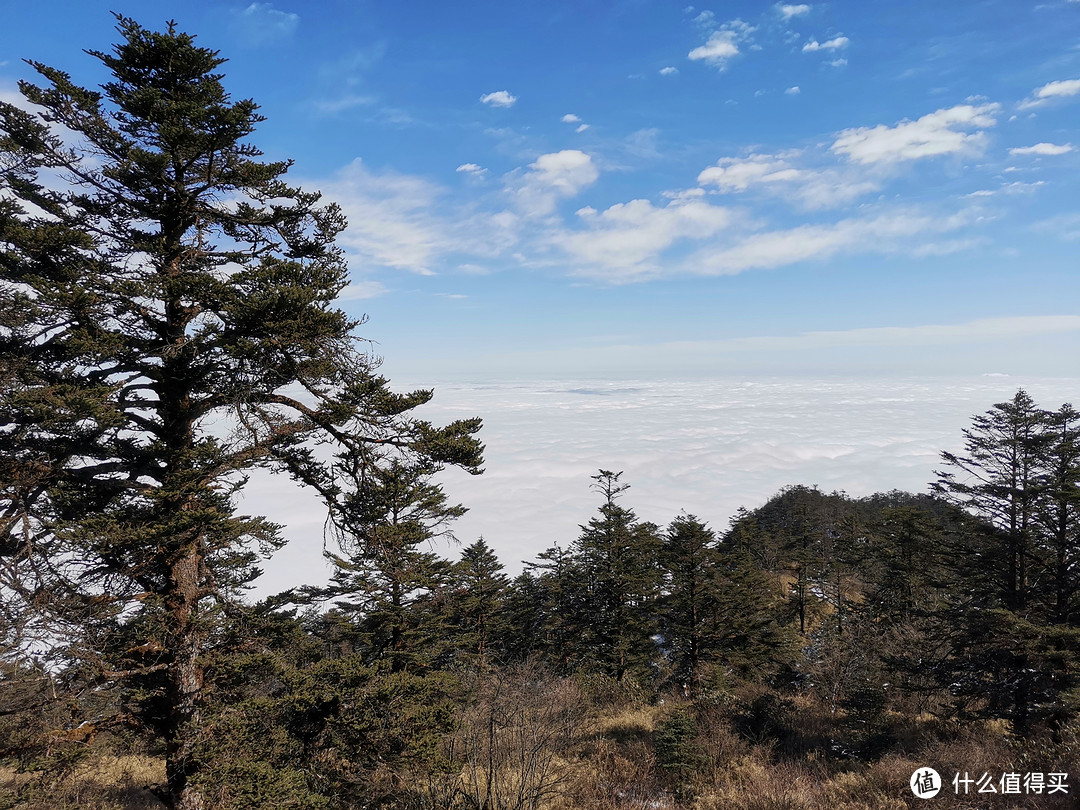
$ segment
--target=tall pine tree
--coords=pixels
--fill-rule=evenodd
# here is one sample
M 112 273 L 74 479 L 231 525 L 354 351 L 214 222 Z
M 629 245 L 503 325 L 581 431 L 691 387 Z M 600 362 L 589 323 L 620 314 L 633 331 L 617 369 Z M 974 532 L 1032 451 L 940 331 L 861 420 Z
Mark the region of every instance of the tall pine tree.
M 355 323 L 332 304 L 348 278 L 335 238 L 346 224 L 337 208 L 283 182 L 289 162 L 259 162 L 259 149 L 245 141 L 262 119 L 253 100 L 231 101 L 218 70 L 225 60 L 173 27 L 158 33 L 118 17 L 121 41 L 110 53 L 90 52 L 113 74 L 100 93 L 79 87 L 63 71 L 33 62 L 45 85 L 21 84 L 21 93 L 37 112 L 0 102 L 0 447 L 6 479 L 0 494 L 5 574 L 3 598 L 13 616 L 29 610 L 56 650 L 100 685 L 124 685 L 124 713 L 165 741 L 168 806 L 190 810 L 204 806 L 195 751 L 208 654 L 218 641 L 222 613 L 241 610 L 239 596 L 258 572 L 257 560 L 283 542 L 277 525 L 235 513 L 234 499 L 256 464 L 286 469 L 341 502 L 330 466 L 310 446 L 315 439 L 335 441 L 345 454 L 363 454 L 369 446 L 397 446 L 405 455 L 479 470 L 478 419 L 438 429 L 408 414 L 432 394 L 393 395 L 354 335 Z
M 630 486 L 618 483 L 622 473 L 601 470 L 593 478 L 593 489 L 604 498 L 598 514 L 583 527 L 574 549 L 580 583 L 585 593 L 583 638 L 592 658 L 604 673 L 620 680 L 629 673 L 643 675 L 656 654 L 656 646 L 652 638 L 655 632 L 656 604 L 662 579 L 660 564 L 661 537 L 655 524 L 638 522 L 634 512 L 618 504 L 618 498 Z

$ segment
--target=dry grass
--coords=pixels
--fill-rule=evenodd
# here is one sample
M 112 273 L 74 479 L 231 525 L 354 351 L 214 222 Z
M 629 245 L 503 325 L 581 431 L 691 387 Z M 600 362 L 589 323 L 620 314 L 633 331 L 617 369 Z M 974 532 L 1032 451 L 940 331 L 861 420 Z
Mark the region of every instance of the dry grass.
M 616 738 L 646 738 L 654 732 L 658 720 L 662 715 L 662 706 L 628 706 L 611 713 L 606 713 L 599 717 L 597 723 L 597 730 L 600 735 Z
M 159 810 L 164 806 L 146 787 L 161 784 L 165 781 L 164 761 L 158 758 L 137 755 L 119 756 L 104 754 L 85 760 L 68 774 L 58 775 L 19 773 L 10 768 L 0 767 L 0 808 L 18 808 L 22 810 L 138 810 Z
M 517 790 L 528 782 L 519 755 L 498 764 L 499 795 L 533 794 L 535 800 L 496 802 L 501 807 L 534 810 L 916 810 L 1063 810 L 1074 807 L 1080 787 L 1078 730 L 1073 730 L 1072 745 L 1042 748 L 1037 744 L 1018 745 L 1003 722 L 949 724 L 929 716 L 895 718 L 898 736 L 891 752 L 874 761 L 838 760 L 798 746 L 788 751 L 775 740 L 753 742 L 736 733 L 730 708 L 724 705 L 681 706 L 677 702 L 659 706 L 625 705 L 597 711 L 574 735 L 558 733 L 537 738 L 550 756 L 550 790 L 534 792 Z M 162 806 L 144 787 L 164 781 L 163 762 L 152 757 L 95 755 L 60 779 L 0 769 L 0 810 L 159 810 Z M 666 718 L 679 708 L 692 712 L 703 762 L 693 778 L 692 797 L 680 801 L 656 760 L 655 734 Z M 952 773 L 965 770 L 974 775 L 1012 771 L 1069 771 L 1072 796 L 954 795 L 951 783 Z M 414 774 L 414 801 L 400 807 L 461 810 L 470 805 L 462 785 L 474 784 L 486 796 L 489 776 L 472 765 L 423 787 L 423 773 Z M 825 717 L 800 695 L 791 701 L 791 718 L 801 739 L 814 739 L 824 732 Z M 931 803 L 917 799 L 907 786 L 912 772 L 926 765 L 938 769 L 947 784 Z M 402 774 L 387 769 L 386 778 L 399 786 Z

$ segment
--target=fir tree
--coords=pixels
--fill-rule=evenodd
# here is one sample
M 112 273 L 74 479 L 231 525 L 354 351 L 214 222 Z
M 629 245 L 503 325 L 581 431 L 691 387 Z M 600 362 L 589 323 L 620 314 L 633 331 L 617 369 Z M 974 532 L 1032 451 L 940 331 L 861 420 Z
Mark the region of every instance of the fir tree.
M 1042 428 L 1042 416 L 1031 397 L 1020 389 L 1011 401 L 996 404 L 985 414 L 974 417 L 973 428 L 963 430 L 965 456 L 943 451 L 942 459 L 950 469 L 939 472 L 938 481 L 931 486 L 936 493 L 982 519 L 992 534 L 992 556 L 984 560 L 989 569 L 1001 572 L 1000 590 L 1005 606 L 1012 610 L 1021 610 L 1026 607 L 1029 595 L 1029 566 L 1034 550 L 1032 535 L 1035 525 L 1036 505 L 1040 496 L 1040 484 L 1037 473 L 1038 460 L 1046 442 Z
M 339 465 L 339 480 L 349 481 L 335 511 L 340 553 L 327 552 L 336 569 L 330 587 L 314 591 L 321 598 L 338 598 L 337 609 L 352 620 L 359 631 L 361 650 L 370 662 L 386 660 L 395 673 L 413 665 L 431 665 L 445 642 L 444 611 L 440 601 L 451 580 L 451 563 L 425 547 L 437 537 L 453 537 L 448 524 L 466 511 L 462 506 L 449 504 L 442 489 L 430 479 L 439 466 L 427 459 L 411 463 L 368 450 L 359 462 L 357 454 L 347 454 Z
M 671 660 L 674 676 L 686 695 L 697 694 L 706 645 L 712 647 L 712 639 L 705 636 L 717 609 L 719 576 L 719 554 L 715 547 L 716 541 L 713 531 L 691 514 L 673 519 L 664 537 L 662 560 L 666 574 L 665 589 L 661 612 L 661 635 Z
M 1044 412 L 1044 429 L 1047 445 L 1038 465 L 1039 488 L 1042 495 L 1036 509 L 1036 518 L 1047 559 L 1046 563 L 1053 586 L 1049 610 L 1055 623 L 1080 625 L 1080 610 L 1074 601 L 1080 585 L 1080 414 L 1069 404 L 1064 404 L 1056 412 Z
M 657 527 L 650 523 L 640 523 L 632 511 L 618 504 L 617 499 L 629 486 L 618 483 L 622 473 L 601 470 L 594 478 L 593 487 L 603 498 L 599 516 L 592 518 L 584 527 L 573 550 L 586 600 L 583 639 L 594 661 L 604 673 L 621 680 L 628 672 L 643 673 L 654 657 L 655 610 L 662 574 L 659 564 L 661 541 Z
M 341 504 L 333 471 L 310 446 L 313 439 L 333 440 L 347 456 L 362 456 L 370 446 L 398 446 L 405 455 L 478 470 L 477 419 L 438 430 L 408 414 L 432 394 L 393 395 L 353 333 L 356 324 L 332 304 L 348 277 L 335 237 L 346 224 L 337 208 L 283 182 L 289 162 L 265 162 L 246 139 L 262 119 L 253 100 L 231 101 L 216 70 L 226 61 L 172 26 L 160 34 L 118 17 L 122 40 L 111 53 L 91 52 L 113 74 L 101 93 L 78 87 L 65 72 L 32 62 L 46 85 L 21 84 L 22 94 L 40 113 L 0 103 L 0 381 L 0 445 L 6 477 L 0 506 L 5 560 L 4 600 L 13 615 L 28 611 L 66 664 L 80 666 L 98 685 L 125 684 L 124 713 L 165 741 L 168 806 L 188 810 L 203 807 L 196 750 L 208 653 L 220 640 L 222 614 L 240 610 L 238 597 L 258 572 L 258 558 L 283 543 L 278 527 L 264 519 L 235 514 L 234 499 L 255 464 L 286 469 Z M 61 141 L 53 126 L 65 127 L 75 140 Z
M 502 572 L 504 567 L 482 537 L 463 550 L 461 557 L 452 567 L 450 592 L 447 608 L 455 646 L 462 652 L 464 659 L 482 666 L 491 660 L 499 642 L 506 634 L 507 626 L 504 602 L 509 580 Z

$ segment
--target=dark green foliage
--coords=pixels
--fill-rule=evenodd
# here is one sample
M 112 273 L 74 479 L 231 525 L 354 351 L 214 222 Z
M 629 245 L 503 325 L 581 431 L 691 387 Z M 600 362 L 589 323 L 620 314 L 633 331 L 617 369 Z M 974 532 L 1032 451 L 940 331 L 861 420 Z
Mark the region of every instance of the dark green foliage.
M 1080 626 L 1080 609 L 1075 600 L 1080 587 L 1080 414 L 1068 403 L 1056 411 L 1042 413 L 1046 451 L 1038 461 L 1037 474 L 1041 496 L 1035 511 L 1035 518 L 1041 541 L 1045 570 L 1054 587 L 1044 588 L 1038 596 L 1056 623 Z
M 656 654 L 654 614 L 662 576 L 659 564 L 661 540 L 655 524 L 638 522 L 633 512 L 617 503 L 618 496 L 629 487 L 619 483 L 620 474 L 602 470 L 594 477 L 594 488 L 603 498 L 599 516 L 593 518 L 584 526 L 574 548 L 576 585 L 585 595 L 584 611 L 586 619 L 581 628 L 581 640 L 588 651 L 589 659 L 600 671 L 619 679 L 631 672 L 642 677 L 650 675 L 649 666 Z
M 973 518 L 956 549 L 979 567 L 970 578 L 956 581 L 949 590 L 947 611 L 951 653 L 939 662 L 940 675 L 963 710 L 1009 719 L 1019 734 L 1046 724 L 1057 737 L 1064 722 L 1077 713 L 1073 692 L 1080 683 L 1076 662 L 1080 630 L 1072 620 L 1072 596 L 1077 586 L 1077 573 L 1069 561 L 1076 560 L 1080 538 L 1080 512 L 1076 508 L 1080 478 L 1080 454 L 1076 451 L 1077 417 L 1068 404 L 1053 413 L 1039 409 L 1022 389 L 1011 399 L 974 418 L 974 427 L 964 432 L 966 456 L 943 453 L 943 459 L 951 469 L 941 473 L 935 489 L 966 510 Z
M 505 604 L 509 580 L 502 572 L 503 566 L 482 537 L 464 549 L 460 559 L 452 568 L 446 610 L 456 658 L 461 662 L 483 666 L 500 657 L 500 643 L 507 635 L 509 627 Z
M 666 573 L 665 590 L 661 608 L 661 622 L 663 642 L 671 661 L 673 679 L 687 695 L 697 694 L 703 663 L 715 655 L 717 623 L 719 615 L 721 564 L 714 533 L 692 515 L 675 518 L 665 534 L 661 560 Z
M 693 719 L 685 709 L 678 709 L 660 722 L 657 726 L 654 736 L 654 744 L 657 766 L 666 777 L 677 802 L 690 802 L 693 798 L 692 781 L 695 775 L 704 765 L 706 759 L 697 744 L 697 730 Z
M 203 717 L 195 753 L 201 763 L 199 785 L 213 807 L 240 808 L 263 806 L 307 808 L 349 808 L 367 801 L 392 802 L 393 795 L 373 796 L 374 775 L 381 768 L 407 769 L 418 763 L 437 767 L 442 737 L 452 728 L 454 681 L 444 676 L 419 677 L 405 672 L 391 673 L 389 665 L 370 667 L 358 653 L 338 651 L 327 644 L 333 621 L 314 614 L 302 617 L 261 604 L 247 614 L 244 628 L 229 628 L 230 648 L 216 655 L 209 665 Z
M 111 53 L 92 52 L 113 75 L 100 93 L 78 87 L 61 71 L 33 62 L 46 86 L 21 85 L 22 94 L 43 111 L 40 116 L 0 103 L 0 428 L 0 549 L 3 553 L 4 641 L 10 650 L 38 638 L 52 639 L 53 665 L 75 668 L 90 682 L 122 685 L 122 713 L 166 742 L 169 805 L 195 809 L 201 802 L 197 751 L 208 659 L 218 649 L 224 617 L 238 610 L 244 587 L 258 574 L 257 561 L 283 542 L 277 526 L 262 518 L 236 515 L 232 504 L 253 465 L 286 470 L 326 495 L 336 516 L 363 503 L 366 492 L 341 490 L 335 469 L 312 451 L 311 442 L 328 439 L 339 446 L 338 470 L 363 462 L 372 446 L 396 448 L 409 464 L 458 465 L 479 472 L 478 420 L 465 420 L 439 430 L 408 415 L 432 393 L 392 394 L 352 330 L 357 325 L 332 304 L 348 277 L 335 237 L 345 225 L 339 210 L 282 181 L 289 162 L 261 163 L 258 149 L 245 141 L 261 119 L 252 100 L 232 101 L 221 84 L 221 57 L 173 29 L 157 33 L 118 17 L 122 40 Z M 72 132 L 70 147 L 52 132 L 55 123 Z
M 589 653 L 583 642 L 584 626 L 589 617 L 585 582 L 576 557 L 570 552 L 556 545 L 537 555 L 539 562 L 526 564 L 526 571 L 515 580 L 508 599 L 508 607 L 513 623 L 507 646 L 516 660 L 526 660 L 531 654 L 540 653 L 555 663 L 561 673 L 568 674 L 582 667 Z
M 459 505 L 450 505 L 440 487 L 430 481 L 439 466 L 427 460 L 410 464 L 369 451 L 347 456 L 349 485 L 335 513 L 340 553 L 327 552 L 336 569 L 330 587 L 310 591 L 315 597 L 336 599 L 336 610 L 355 624 L 357 649 L 369 662 L 388 661 L 393 671 L 432 666 L 438 659 L 446 634 L 443 600 L 451 578 L 451 565 L 424 547 L 438 536 L 450 536 L 449 523 L 466 511 Z
M 997 575 L 1003 604 L 1014 611 L 1026 608 L 1030 595 L 1032 562 L 1035 550 L 1034 536 L 1036 508 L 1042 489 L 1038 476 L 1039 459 L 1045 450 L 1048 438 L 1041 429 L 1043 416 L 1031 398 L 1021 389 L 1010 402 L 999 403 L 985 414 L 974 417 L 974 426 L 964 431 L 966 456 L 943 452 L 942 459 L 951 469 L 940 472 L 934 490 L 983 520 L 991 541 L 982 561 Z

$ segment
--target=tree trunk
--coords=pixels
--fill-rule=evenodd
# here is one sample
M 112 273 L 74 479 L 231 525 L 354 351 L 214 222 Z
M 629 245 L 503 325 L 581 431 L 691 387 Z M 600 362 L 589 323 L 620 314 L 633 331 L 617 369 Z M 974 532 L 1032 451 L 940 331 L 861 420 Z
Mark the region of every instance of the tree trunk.
M 200 573 L 202 559 L 200 543 L 198 538 L 187 545 L 172 566 L 172 582 L 171 609 L 175 631 L 172 647 L 174 651 L 172 666 L 168 669 L 169 715 L 166 733 L 166 770 L 170 807 L 174 810 L 203 810 L 205 797 L 192 781 L 199 768 L 195 753 L 204 676 L 204 666 L 200 658 L 203 639 L 197 620 L 198 603 L 201 594 Z

